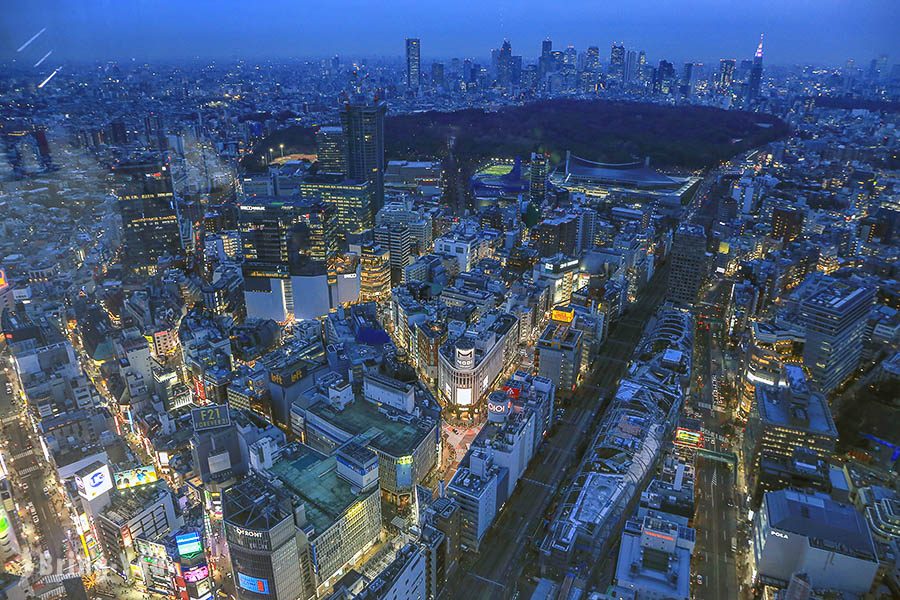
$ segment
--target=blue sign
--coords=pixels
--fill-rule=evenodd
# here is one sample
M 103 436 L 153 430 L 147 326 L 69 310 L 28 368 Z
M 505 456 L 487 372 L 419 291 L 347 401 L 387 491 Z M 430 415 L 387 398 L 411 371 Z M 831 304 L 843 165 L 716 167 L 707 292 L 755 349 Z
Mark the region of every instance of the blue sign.
M 176 535 L 175 539 L 179 554 L 182 557 L 189 557 L 203 551 L 202 541 L 199 532 L 190 532 L 184 534 Z
M 269 594 L 269 589 L 268 580 L 249 576 L 240 572 L 237 572 L 238 578 L 238 583 L 240 587 L 246 590 L 260 594 Z

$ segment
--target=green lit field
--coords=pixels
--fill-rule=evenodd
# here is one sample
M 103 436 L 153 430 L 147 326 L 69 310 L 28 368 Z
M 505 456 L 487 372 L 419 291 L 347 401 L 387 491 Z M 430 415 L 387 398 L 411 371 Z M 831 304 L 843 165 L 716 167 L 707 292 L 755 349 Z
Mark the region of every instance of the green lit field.
M 494 164 L 481 170 L 476 174 L 480 175 L 497 176 L 502 176 L 508 174 L 512 170 L 513 166 L 510 164 Z

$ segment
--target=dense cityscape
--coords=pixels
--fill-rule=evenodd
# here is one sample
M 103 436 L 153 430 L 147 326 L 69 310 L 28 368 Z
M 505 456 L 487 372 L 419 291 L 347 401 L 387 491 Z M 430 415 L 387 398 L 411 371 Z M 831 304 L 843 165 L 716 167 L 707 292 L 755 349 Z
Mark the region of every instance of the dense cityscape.
M 0 598 L 335 600 L 887 599 L 900 597 L 900 243 L 900 66 L 883 54 L 834 65 L 768 65 L 766 36 L 747 38 L 744 56 L 678 63 L 620 42 L 577 48 L 547 38 L 520 48 L 503 39 L 482 58 L 433 56 L 427 38 L 396 39 L 397 57 L 77 63 L 57 58 L 44 31 L 26 32 L 0 66 L 0 381 Z

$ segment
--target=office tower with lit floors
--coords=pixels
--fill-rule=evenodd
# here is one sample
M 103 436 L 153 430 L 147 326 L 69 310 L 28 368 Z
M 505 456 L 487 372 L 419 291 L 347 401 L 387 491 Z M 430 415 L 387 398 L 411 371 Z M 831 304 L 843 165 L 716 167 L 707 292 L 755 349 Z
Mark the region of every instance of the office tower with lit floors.
M 706 235 L 702 226 L 683 224 L 674 232 L 671 254 L 671 265 L 668 280 L 667 298 L 673 302 L 689 306 L 693 306 L 697 300 L 698 294 L 706 275 L 707 266 Z
M 421 82 L 421 67 L 420 38 L 407 38 L 405 43 L 407 74 L 407 85 L 408 89 L 414 92 L 418 90 Z
M 117 192 L 117 205 L 123 221 L 123 247 L 122 261 L 129 273 L 141 276 L 154 275 L 158 270 L 162 260 L 178 261 L 183 257 L 179 220 L 172 179 L 169 165 L 156 158 L 149 158 L 145 160 L 117 164 L 112 168 L 118 184 Z
M 342 128 L 338 126 L 323 126 L 316 132 L 317 166 L 318 173 L 333 175 L 346 175 L 347 171 L 346 142 Z
M 824 393 L 829 393 L 850 377 L 859 364 L 862 353 L 867 319 L 875 299 L 875 288 L 855 285 L 836 280 L 827 280 L 819 289 L 800 303 L 800 318 L 805 326 L 806 334 L 803 355 L 803 363 L 809 370 L 813 379 Z
M 390 254 L 387 248 L 377 244 L 368 244 L 361 247 L 360 266 L 360 301 L 364 302 L 373 301 L 384 301 L 390 298 L 391 284 L 391 273 Z
M 385 102 L 377 100 L 369 102 L 361 98 L 346 102 L 341 112 L 341 122 L 345 140 L 345 144 L 347 175 L 349 179 L 368 181 L 372 186 L 375 213 L 384 205 L 384 123 L 387 107 Z
M 759 97 L 760 93 L 763 64 L 763 36 L 761 33 L 759 44 L 755 54 L 749 74 L 748 87 L 748 98 L 751 103 L 756 101 Z
M 248 317 L 269 318 L 282 323 L 293 318 L 314 318 L 326 314 L 331 307 L 330 294 L 328 288 L 328 273 L 337 255 L 337 212 L 335 206 L 317 200 L 253 197 L 241 202 L 239 224 L 242 239 L 244 294 Z
M 307 570 L 301 567 L 299 544 L 297 538 L 304 519 L 302 507 L 296 511 L 288 494 L 268 484 L 265 480 L 252 476 L 222 493 L 222 505 L 225 536 L 228 546 L 235 591 L 238 600 L 257 600 L 261 598 L 286 599 L 308 598 L 310 585 Z
M 736 63 L 734 59 L 720 59 L 720 68 L 716 84 L 716 87 L 719 94 L 725 95 L 731 93 Z

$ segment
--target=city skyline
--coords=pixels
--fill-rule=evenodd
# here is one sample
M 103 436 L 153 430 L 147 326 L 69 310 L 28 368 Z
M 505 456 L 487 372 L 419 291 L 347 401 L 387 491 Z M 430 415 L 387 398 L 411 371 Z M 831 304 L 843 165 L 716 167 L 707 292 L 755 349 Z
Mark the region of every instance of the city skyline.
M 335 54 L 369 58 L 403 56 L 403 38 L 420 37 L 425 58 L 484 57 L 508 38 L 515 52 L 529 59 L 539 54 L 540 41 L 548 37 L 561 49 L 571 44 L 580 50 L 592 45 L 608 47 L 615 42 L 642 49 L 655 58 L 683 62 L 752 55 L 759 33 L 766 33 L 767 64 L 841 64 L 851 58 L 859 62 L 881 55 L 900 55 L 900 44 L 892 25 L 900 16 L 898 4 L 882 0 L 862 6 L 836 1 L 791 3 L 787 7 L 773 1 L 750 3 L 726 3 L 698 0 L 676 6 L 655 6 L 650 2 L 639 2 L 624 13 L 612 7 L 580 2 L 564 11 L 546 3 L 456 3 L 451 7 L 433 3 L 396 2 L 375 7 L 359 2 L 330 3 L 323 7 L 293 5 L 282 0 L 250 8 L 232 1 L 214 4 L 205 0 L 191 3 L 197 10 L 182 15 L 179 8 L 154 0 L 123 5 L 104 3 L 51 9 L 47 2 L 37 2 L 0 17 L 2 59 L 30 61 L 15 51 L 37 31 L 47 29 L 34 46 L 52 51 L 57 61 L 212 59 L 242 58 L 247 59 L 325 57 Z

